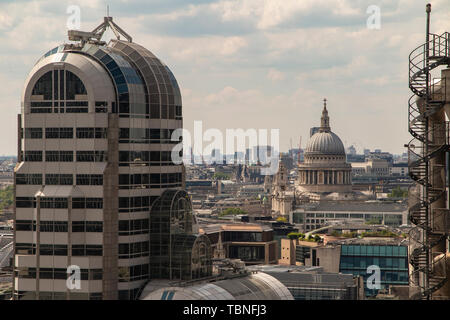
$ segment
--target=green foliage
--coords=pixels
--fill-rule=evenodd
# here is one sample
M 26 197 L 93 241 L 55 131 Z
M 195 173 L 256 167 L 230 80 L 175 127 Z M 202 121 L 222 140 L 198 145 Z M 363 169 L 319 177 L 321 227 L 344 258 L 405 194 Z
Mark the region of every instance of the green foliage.
M 354 231 L 352 232 L 348 232 L 344 233 L 334 230 L 331 234 L 332 236 L 339 237 L 352 238 L 356 238 L 358 235 L 358 233 Z
M 230 180 L 230 175 L 220 172 L 215 172 L 213 176 L 213 180 Z
M 321 237 L 318 235 L 308 235 L 306 238 L 305 234 L 301 233 L 292 232 L 288 234 L 287 237 L 292 240 L 294 239 L 298 239 L 301 241 L 317 242 L 321 240 Z
M 408 196 L 408 191 L 406 190 L 401 189 L 398 185 L 396 188 L 392 189 L 392 192 L 387 196 L 390 198 L 407 198 Z
M 236 215 L 246 215 L 247 213 L 247 212 L 239 208 L 228 208 L 224 210 L 219 214 L 219 216 Z
M 287 235 L 288 239 L 294 240 L 299 238 L 299 233 L 292 232 L 288 234 Z
M 375 225 L 382 224 L 382 220 L 381 218 L 377 219 L 373 218 L 374 219 L 371 219 L 365 222 L 365 224 L 370 225 Z
M 397 234 L 388 230 L 380 230 L 382 231 L 364 232 L 360 235 L 363 237 L 397 237 L 401 236 Z
M 281 216 L 277 218 L 276 221 L 279 222 L 287 222 L 287 219 L 285 217 L 281 217 Z
M 0 190 L 0 211 L 11 206 L 13 204 L 14 186 L 9 186 L 2 190 Z

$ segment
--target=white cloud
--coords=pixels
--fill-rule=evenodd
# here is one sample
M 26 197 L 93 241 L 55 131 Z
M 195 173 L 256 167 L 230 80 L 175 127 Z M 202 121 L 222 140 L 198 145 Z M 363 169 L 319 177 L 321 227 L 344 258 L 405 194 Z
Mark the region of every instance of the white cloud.
M 285 74 L 284 73 L 272 68 L 268 70 L 267 77 L 267 78 L 271 80 L 272 81 L 279 81 L 284 79 L 285 78 Z

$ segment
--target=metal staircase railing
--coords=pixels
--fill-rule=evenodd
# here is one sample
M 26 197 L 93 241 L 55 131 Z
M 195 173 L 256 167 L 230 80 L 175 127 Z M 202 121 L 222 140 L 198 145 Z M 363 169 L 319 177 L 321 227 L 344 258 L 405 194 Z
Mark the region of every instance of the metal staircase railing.
M 446 32 L 442 35 L 428 34 L 428 41 L 412 51 L 409 57 L 409 86 L 414 94 L 409 100 L 408 116 L 409 124 L 408 129 L 413 138 L 408 145 L 409 174 L 414 181 L 422 187 L 416 198 L 410 200 L 409 213 L 409 219 L 415 226 L 410 232 L 411 245 L 409 261 L 412 267 L 411 282 L 421 288 L 417 298 L 426 299 L 432 298 L 432 294 L 446 283 L 445 267 L 438 270 L 437 266 L 447 261 L 445 253 L 434 252 L 433 247 L 442 242 L 448 235 L 448 226 L 441 227 L 441 221 L 448 221 L 449 210 L 444 208 L 432 208 L 432 204 L 446 196 L 445 182 L 437 184 L 433 177 L 440 176 L 444 166 L 431 162 L 434 158 L 443 156 L 445 152 L 449 150 L 449 123 L 445 122 L 437 124 L 430 123 L 430 117 L 441 111 L 445 103 L 445 82 L 442 80 L 437 83 L 431 81 L 430 72 L 439 66 L 450 64 L 450 33 Z M 435 215 L 444 219 L 436 221 Z

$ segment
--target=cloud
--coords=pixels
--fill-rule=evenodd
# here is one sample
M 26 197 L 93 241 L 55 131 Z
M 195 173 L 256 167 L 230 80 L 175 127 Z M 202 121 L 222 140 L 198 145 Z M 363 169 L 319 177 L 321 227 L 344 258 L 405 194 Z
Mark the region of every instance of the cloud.
M 108 2 L 113 19 L 139 43 L 149 49 L 165 62 L 174 73 L 182 90 L 186 126 L 194 119 L 202 119 L 214 126 L 282 127 L 282 137 L 287 137 L 283 147 L 288 148 L 289 137 L 303 135 L 305 142 L 310 127 L 318 124 L 323 96 L 329 99 L 333 125 L 344 140 L 352 141 L 357 136 L 368 147 L 378 147 L 397 152 L 404 151 L 402 146 L 409 138 L 406 119 L 406 102 L 411 93 L 408 88 L 408 56 L 410 51 L 424 42 L 425 2 L 405 0 L 242 0 L 198 0 L 194 1 L 178 0 L 109 0 L 57 2 L 48 0 L 32 1 L 5 1 L 0 2 L 0 82 L 0 108 L 3 116 L 0 120 L 0 132 L 1 136 L 15 135 L 15 118 L 20 106 L 20 98 L 23 82 L 37 59 L 51 48 L 66 41 L 67 4 L 81 5 L 82 30 L 90 31 L 102 21 Z M 439 33 L 449 31 L 450 7 L 448 0 L 434 0 L 432 15 L 432 32 Z M 367 7 L 373 4 L 381 7 L 381 30 L 366 29 Z M 4 150 L 14 154 L 16 138 L 2 140 Z
M 268 72 L 266 77 L 272 81 L 279 81 L 284 79 L 285 77 L 284 73 L 281 72 L 275 69 L 271 68 Z

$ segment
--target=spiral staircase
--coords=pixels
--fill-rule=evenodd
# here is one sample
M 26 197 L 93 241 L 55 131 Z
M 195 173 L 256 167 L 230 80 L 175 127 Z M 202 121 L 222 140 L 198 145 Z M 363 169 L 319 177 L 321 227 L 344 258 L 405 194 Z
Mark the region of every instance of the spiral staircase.
M 433 116 L 442 110 L 445 103 L 445 79 L 435 82 L 431 80 L 431 71 L 437 67 L 450 65 L 450 35 L 447 31 L 441 35 L 431 34 L 427 36 L 428 41 L 411 52 L 409 59 L 409 86 L 414 94 L 409 100 L 409 131 L 413 138 L 408 144 L 409 176 L 420 186 L 418 194 L 410 199 L 409 214 L 409 219 L 415 226 L 410 232 L 411 247 L 409 261 L 412 267 L 412 271 L 410 279 L 413 285 L 421 288 L 414 298 L 421 299 L 432 299 L 434 293 L 446 283 L 447 279 L 445 273 L 446 257 L 445 252 L 436 252 L 435 246 L 443 243 L 448 236 L 448 210 L 444 208 L 436 209 L 433 203 L 446 198 L 445 180 L 442 176 L 446 166 L 432 160 L 445 158 L 445 153 L 450 150 L 449 135 L 449 123 L 445 121 L 435 121 Z M 444 264 L 443 271 L 436 266 Z

